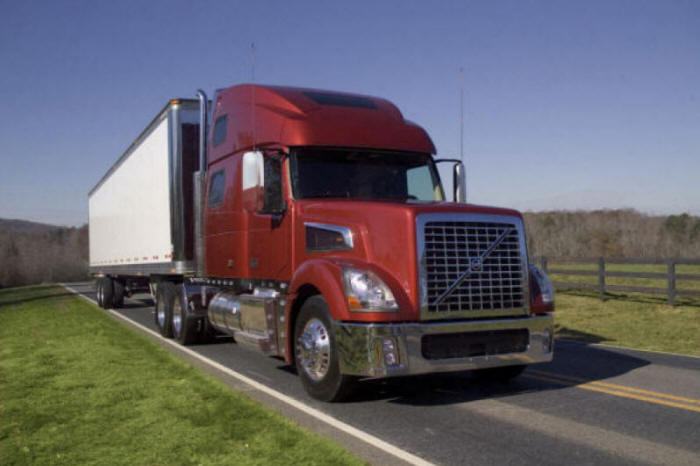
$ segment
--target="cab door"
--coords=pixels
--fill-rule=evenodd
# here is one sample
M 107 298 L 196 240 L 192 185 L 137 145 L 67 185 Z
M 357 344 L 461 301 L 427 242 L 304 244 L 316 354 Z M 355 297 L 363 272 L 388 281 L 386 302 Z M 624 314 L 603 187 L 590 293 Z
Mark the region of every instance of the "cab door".
M 287 281 L 291 279 L 291 214 L 287 210 L 288 200 L 285 193 L 289 192 L 283 176 L 284 159 L 279 154 L 264 156 L 264 174 L 265 186 L 263 211 L 249 213 L 248 225 L 249 275 L 252 278 Z

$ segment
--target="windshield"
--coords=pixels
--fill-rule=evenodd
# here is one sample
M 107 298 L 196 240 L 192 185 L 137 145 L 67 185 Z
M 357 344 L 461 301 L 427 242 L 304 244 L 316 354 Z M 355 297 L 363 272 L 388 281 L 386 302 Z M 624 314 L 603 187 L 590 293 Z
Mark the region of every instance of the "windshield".
M 338 149 L 308 148 L 300 148 L 293 151 L 292 162 L 293 187 L 295 198 L 322 198 L 383 199 L 409 201 L 442 201 L 445 197 L 431 156 L 427 154 Z

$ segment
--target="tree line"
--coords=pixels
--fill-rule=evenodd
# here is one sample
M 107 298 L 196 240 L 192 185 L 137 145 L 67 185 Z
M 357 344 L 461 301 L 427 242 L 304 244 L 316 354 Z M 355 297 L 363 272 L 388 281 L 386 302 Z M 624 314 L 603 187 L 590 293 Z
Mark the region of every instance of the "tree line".
M 42 283 L 84 280 L 88 278 L 88 226 L 68 228 L 61 227 L 23 228 L 8 228 L 5 222 L 0 223 L 0 287 L 8 287 Z
M 700 258 L 700 217 L 687 214 L 660 216 L 647 215 L 631 209 L 620 210 L 527 212 L 523 214 L 528 238 L 528 251 L 531 258 L 542 256 L 573 259 L 578 258 L 605 257 L 640 258 Z
M 619 257 L 662 258 L 700 258 L 700 217 L 687 214 L 664 216 L 652 216 L 628 209 L 624 210 L 525 212 L 524 217 L 528 241 L 528 250 L 531 258 L 542 256 L 561 258 Z M 67 228 L 21 222 L 20 226 L 12 225 L 6 220 L 0 220 L 0 287 L 16 286 L 48 282 L 73 281 L 88 279 L 88 225 L 75 228 Z

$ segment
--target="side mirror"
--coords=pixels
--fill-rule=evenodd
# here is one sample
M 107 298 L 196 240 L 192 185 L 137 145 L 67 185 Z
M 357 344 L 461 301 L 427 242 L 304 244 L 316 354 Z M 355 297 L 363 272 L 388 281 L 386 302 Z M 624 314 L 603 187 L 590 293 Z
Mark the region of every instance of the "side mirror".
M 467 203 L 466 194 L 466 173 L 464 165 L 462 161 L 458 159 L 439 159 L 434 161 L 437 163 L 453 163 L 453 201 L 457 203 Z
M 242 165 L 242 199 L 244 210 L 251 212 L 257 212 L 263 209 L 264 203 L 264 161 L 263 154 L 258 151 L 253 152 L 247 152 L 243 154 Z
M 459 163 L 455 163 L 453 170 L 453 198 L 455 202 L 460 203 L 467 203 L 466 194 L 466 176 L 464 164 L 460 161 Z

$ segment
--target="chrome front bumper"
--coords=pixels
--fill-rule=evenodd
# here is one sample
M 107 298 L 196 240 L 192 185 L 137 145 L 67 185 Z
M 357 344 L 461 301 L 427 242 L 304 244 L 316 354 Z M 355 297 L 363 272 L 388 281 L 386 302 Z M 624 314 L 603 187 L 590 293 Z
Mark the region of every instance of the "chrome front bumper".
M 382 377 L 468 370 L 503 366 L 538 363 L 551 361 L 553 356 L 553 318 L 550 314 L 529 317 L 471 321 L 403 323 L 353 323 L 333 321 L 333 329 L 337 346 L 341 373 L 345 374 L 372 377 Z M 427 359 L 423 356 L 422 339 L 427 335 L 463 333 L 526 329 L 530 335 L 525 351 L 513 353 L 442 359 Z M 392 341 L 397 361 L 393 364 L 387 364 L 386 350 L 393 346 L 386 341 Z

